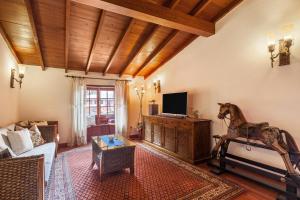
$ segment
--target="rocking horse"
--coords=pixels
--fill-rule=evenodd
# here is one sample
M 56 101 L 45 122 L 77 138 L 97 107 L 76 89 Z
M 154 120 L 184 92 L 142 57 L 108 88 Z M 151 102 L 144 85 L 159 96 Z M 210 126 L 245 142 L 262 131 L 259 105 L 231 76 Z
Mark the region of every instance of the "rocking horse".
M 248 140 L 258 140 L 262 142 L 267 146 L 278 152 L 282 158 L 286 167 L 289 176 L 300 188 L 300 174 L 296 170 L 298 169 L 300 172 L 300 153 L 296 143 L 292 136 L 286 131 L 278 128 L 269 126 L 268 122 L 258 123 L 251 123 L 247 122 L 242 112 L 239 107 L 233 104 L 227 103 L 223 104 L 219 103 L 220 108 L 218 118 L 224 120 L 226 124 L 226 119 L 229 119 L 228 129 L 227 134 L 222 136 L 214 148 L 212 152 L 212 157 L 214 158 L 217 156 L 219 149 L 226 141 L 231 139 L 235 139 L 239 137 L 246 138 L 248 142 Z

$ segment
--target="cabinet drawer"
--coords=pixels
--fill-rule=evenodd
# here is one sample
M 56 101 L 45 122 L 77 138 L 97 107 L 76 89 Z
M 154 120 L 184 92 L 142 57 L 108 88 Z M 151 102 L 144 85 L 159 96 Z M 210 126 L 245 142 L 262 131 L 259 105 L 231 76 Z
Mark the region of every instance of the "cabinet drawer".
M 193 127 L 193 123 L 192 123 L 188 121 L 182 121 L 178 123 L 178 127 L 180 128 L 187 129 L 192 129 Z

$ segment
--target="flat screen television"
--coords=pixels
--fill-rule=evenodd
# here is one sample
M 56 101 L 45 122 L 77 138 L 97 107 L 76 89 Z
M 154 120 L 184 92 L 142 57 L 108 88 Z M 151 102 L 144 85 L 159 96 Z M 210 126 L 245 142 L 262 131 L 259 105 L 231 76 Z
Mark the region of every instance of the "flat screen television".
M 182 92 L 180 93 L 175 93 L 163 94 L 163 108 L 162 112 L 165 114 L 185 115 L 187 114 L 187 92 Z

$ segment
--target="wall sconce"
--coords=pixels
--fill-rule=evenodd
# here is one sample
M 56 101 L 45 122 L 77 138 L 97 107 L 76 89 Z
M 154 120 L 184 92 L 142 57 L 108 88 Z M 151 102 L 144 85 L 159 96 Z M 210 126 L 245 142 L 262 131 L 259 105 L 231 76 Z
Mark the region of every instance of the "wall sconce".
M 270 56 L 271 61 L 271 65 L 273 69 L 273 63 L 274 65 L 275 58 L 279 57 L 279 66 L 289 65 L 290 63 L 290 47 L 291 47 L 293 42 L 291 38 L 289 37 L 285 37 L 287 38 L 281 39 L 279 41 L 279 49 L 277 54 L 275 55 L 274 56 L 275 46 L 275 42 L 273 42 L 269 43 L 268 48 L 268 50 L 271 54 L 271 58 Z
M 156 80 L 158 81 L 154 81 L 153 84 L 155 91 L 155 93 L 160 93 L 161 91 L 160 80 Z
M 15 78 L 16 74 L 16 69 L 14 68 L 11 69 L 10 87 L 13 88 L 15 88 L 14 84 L 16 80 L 17 84 L 18 82 L 21 89 L 21 87 L 23 78 L 24 78 L 25 71 L 25 67 L 24 66 L 20 66 L 19 64 L 19 79 Z

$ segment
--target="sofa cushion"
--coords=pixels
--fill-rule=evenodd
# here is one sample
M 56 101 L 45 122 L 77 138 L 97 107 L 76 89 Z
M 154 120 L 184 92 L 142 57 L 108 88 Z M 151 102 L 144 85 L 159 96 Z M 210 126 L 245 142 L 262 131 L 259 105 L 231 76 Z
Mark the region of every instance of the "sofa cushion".
M 37 125 L 34 125 L 29 129 L 30 133 L 32 142 L 34 146 L 35 147 L 41 145 L 45 143 L 45 141 L 42 137 L 41 133 L 38 128 Z M 26 129 L 20 126 L 16 125 L 16 129 L 17 131 L 19 130 L 23 130 Z
M 5 127 L 7 130 L 14 131 L 15 129 L 15 124 L 10 124 L 12 125 L 9 125 Z
M 55 141 L 50 143 L 46 143 L 35 148 L 22 154 L 18 155 L 18 157 L 25 157 L 37 155 L 44 155 L 45 171 L 45 181 L 48 182 L 55 155 L 56 147 Z
M 27 120 L 23 121 L 21 121 L 17 123 L 19 126 L 28 126 L 29 125 L 29 121 Z
M 12 150 L 10 146 L 10 144 L 7 136 L 7 132 L 8 130 L 4 128 L 2 129 L 0 129 L 0 149 L 1 151 L 7 149 L 11 155 L 12 157 L 16 157 L 15 153 Z
M 9 131 L 7 137 L 8 135 L 8 137 L 11 147 L 15 154 L 19 155 L 20 154 L 30 150 L 33 149 L 33 144 L 32 142 L 30 133 L 28 129 L 23 129 L 25 130 L 15 131 Z
M 42 137 L 41 133 L 38 128 L 37 125 L 33 125 L 29 130 L 30 130 L 31 138 L 32 141 L 34 145 L 34 147 L 41 145 L 45 143 L 45 141 Z
M 45 120 L 43 121 L 31 121 L 30 124 L 31 126 L 35 125 L 40 126 L 47 126 L 48 124 L 49 123 Z

